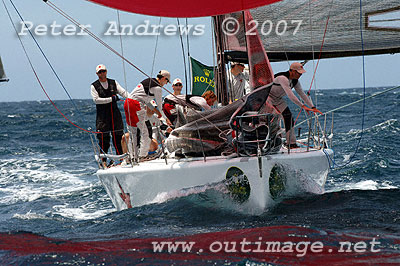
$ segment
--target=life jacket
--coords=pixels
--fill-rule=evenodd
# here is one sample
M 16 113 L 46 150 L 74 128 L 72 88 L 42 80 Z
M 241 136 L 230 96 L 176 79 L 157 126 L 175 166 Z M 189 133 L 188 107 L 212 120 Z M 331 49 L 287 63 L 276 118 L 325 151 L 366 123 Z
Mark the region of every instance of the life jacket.
M 279 76 L 284 76 L 288 78 L 288 80 L 290 80 L 290 76 L 289 71 L 285 71 L 287 72 L 280 72 L 274 75 L 274 79 L 275 78 Z M 292 88 L 295 87 L 298 82 L 298 79 L 291 79 L 290 87 Z M 280 86 L 280 84 L 274 83 L 272 84 L 279 86 Z
M 137 112 L 141 110 L 141 108 L 140 103 L 136 100 L 132 100 L 134 99 L 127 98 L 124 103 L 124 106 L 126 121 L 129 126 L 137 127 L 137 123 L 139 122 L 139 118 L 138 117 Z
M 155 96 L 150 91 L 151 88 L 160 86 L 159 82 L 154 78 L 148 78 L 144 80 L 141 83 L 143 86 L 145 93 L 150 96 Z
M 172 100 L 170 100 L 170 99 L 166 97 L 166 98 L 163 99 L 163 106 L 165 104 L 169 104 L 173 106 L 177 105 L 176 104 L 176 102 Z
M 110 131 L 114 131 L 118 135 L 123 135 L 123 126 L 122 117 L 116 102 L 111 102 L 106 104 L 96 104 L 96 127 L 97 131 L 106 132 Z M 118 94 L 117 88 L 115 80 L 109 79 L 107 77 L 108 89 L 104 89 L 99 80 L 94 81 L 92 84 L 96 90 L 100 98 L 108 98 Z

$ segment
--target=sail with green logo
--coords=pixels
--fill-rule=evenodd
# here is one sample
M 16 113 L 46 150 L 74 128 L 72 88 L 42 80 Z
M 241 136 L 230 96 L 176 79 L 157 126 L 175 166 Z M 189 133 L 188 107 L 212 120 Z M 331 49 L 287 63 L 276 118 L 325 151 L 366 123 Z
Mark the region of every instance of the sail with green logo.
M 190 58 L 192 73 L 192 90 L 191 94 L 201 96 L 205 91 L 210 90 L 215 91 L 214 72 L 214 68 L 203 64 L 191 57 Z

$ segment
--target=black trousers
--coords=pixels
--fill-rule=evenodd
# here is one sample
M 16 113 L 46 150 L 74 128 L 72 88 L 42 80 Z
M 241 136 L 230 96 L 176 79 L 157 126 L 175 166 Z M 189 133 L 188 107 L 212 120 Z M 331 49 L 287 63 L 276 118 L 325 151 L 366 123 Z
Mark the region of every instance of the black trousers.
M 282 113 L 283 119 L 284 117 L 285 131 L 287 132 L 294 126 L 294 122 L 291 111 L 290 111 L 289 107 L 286 107 Z
M 121 142 L 122 138 L 122 134 L 118 132 L 119 133 L 114 132 L 112 133 L 109 132 L 105 133 L 97 134 L 97 137 L 99 141 L 99 145 L 104 153 L 108 153 L 108 150 L 110 146 L 110 140 L 111 138 L 110 133 L 112 136 L 112 141 L 116 151 L 117 156 L 118 155 L 122 154 L 122 147 Z

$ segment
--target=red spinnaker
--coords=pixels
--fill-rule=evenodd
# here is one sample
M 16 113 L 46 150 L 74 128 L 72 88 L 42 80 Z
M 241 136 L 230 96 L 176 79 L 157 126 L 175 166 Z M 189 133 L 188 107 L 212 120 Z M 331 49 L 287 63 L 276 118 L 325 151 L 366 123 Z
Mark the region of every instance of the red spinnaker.
M 250 84 L 251 88 L 257 88 L 268 84 L 273 82 L 274 76 L 269 60 L 257 30 L 254 26 L 254 22 L 250 12 L 246 10 L 244 13 L 245 17 L 246 29 L 250 29 L 246 33 L 246 38 L 248 50 L 249 63 L 250 73 Z
M 212 16 L 230 13 L 258 7 L 268 5 L 272 3 L 280 1 L 281 0 L 248 0 L 244 1 L 232 0 L 234 1 L 221 0 L 217 1 L 213 0 L 193 1 L 174 0 L 166 1 L 155 0 L 151 1 L 145 0 L 89 0 L 89 1 L 113 8 L 133 13 L 155 16 L 168 17 L 197 17 Z

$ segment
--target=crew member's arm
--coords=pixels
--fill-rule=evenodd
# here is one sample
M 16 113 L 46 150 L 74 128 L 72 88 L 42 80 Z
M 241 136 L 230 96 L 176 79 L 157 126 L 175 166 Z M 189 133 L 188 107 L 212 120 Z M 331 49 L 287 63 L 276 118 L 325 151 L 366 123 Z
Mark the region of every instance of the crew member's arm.
M 314 106 L 312 101 L 310 97 L 307 96 L 304 92 L 300 83 L 299 81 L 294 88 L 296 91 L 307 105 L 310 107 L 313 107 Z
M 249 73 L 246 71 L 244 71 L 243 74 L 245 78 L 244 83 L 245 81 L 245 94 L 247 94 L 251 92 L 252 91 L 250 86 L 250 82 Z
M 112 102 L 112 97 L 103 98 L 99 97 L 98 93 L 94 87 L 95 86 L 91 85 L 91 93 L 93 100 L 95 103 L 96 104 L 106 104 Z
M 205 110 L 211 110 L 211 108 L 207 103 L 207 102 L 203 97 L 197 96 L 192 96 L 190 99 L 191 101 Z
M 117 91 L 119 95 L 125 98 L 128 98 L 129 94 L 116 80 Z
M 315 113 L 318 113 L 322 115 L 322 112 L 320 111 L 314 106 L 312 101 L 311 98 L 306 95 L 303 90 L 300 84 L 300 82 L 298 82 L 295 87 L 294 87 L 296 91 L 300 96 L 303 100 L 310 108 L 305 108 L 308 107 L 304 105 L 301 107 L 307 111 L 307 114 L 310 110 L 311 111 Z
M 150 90 L 154 95 L 158 108 L 159 106 L 162 109 L 162 88 L 158 86 L 150 89 Z M 164 118 L 168 125 L 171 125 L 171 123 L 167 117 L 164 113 L 164 111 L 162 110 L 159 110 L 161 114 L 162 117 Z
M 303 105 L 301 102 L 295 95 L 292 91 L 289 85 L 289 80 L 284 76 L 278 76 L 275 80 L 274 82 L 279 83 L 284 90 L 287 95 L 291 101 L 300 107 L 304 106 Z

